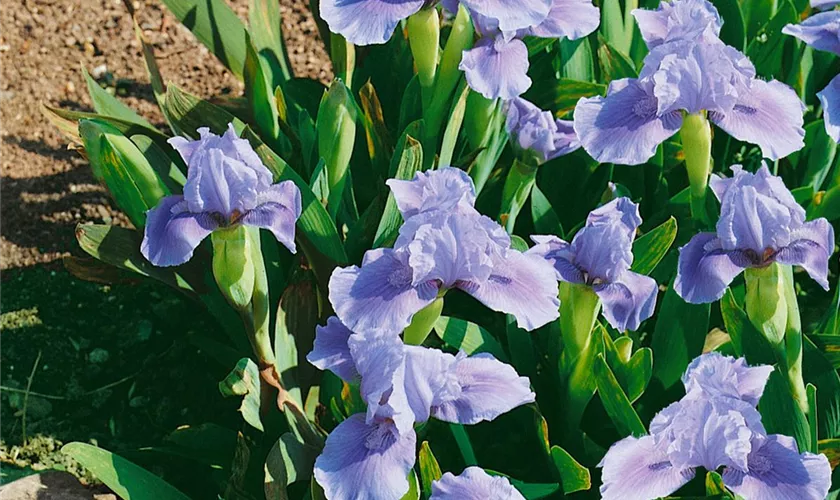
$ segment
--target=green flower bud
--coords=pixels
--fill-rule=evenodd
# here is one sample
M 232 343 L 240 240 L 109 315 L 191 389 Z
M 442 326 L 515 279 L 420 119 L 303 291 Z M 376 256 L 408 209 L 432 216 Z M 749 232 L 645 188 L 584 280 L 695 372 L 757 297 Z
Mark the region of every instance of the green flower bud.
M 701 114 L 689 114 L 684 117 L 680 133 L 690 186 L 692 216 L 695 220 L 706 223 L 708 219 L 706 214 L 705 201 L 708 180 L 711 169 L 711 127 L 705 115 Z
M 467 105 L 464 122 L 464 132 L 469 144 L 472 149 L 478 149 L 484 145 L 493 131 L 492 127 L 494 115 L 497 109 L 497 101 L 486 99 L 480 94 L 471 90 L 467 99 Z
M 404 342 L 409 345 L 421 345 L 432 330 L 436 322 L 440 317 L 443 306 L 443 297 L 438 297 L 436 300 L 414 315 L 410 324 L 404 331 Z
M 538 168 L 536 162 L 531 162 L 527 163 L 516 159 L 510 169 L 505 181 L 502 199 L 502 205 L 500 213 L 500 221 L 507 231 L 512 234 L 517 216 L 525 204 L 534 186 Z
M 436 138 L 444 120 L 444 115 L 449 108 L 449 103 L 461 77 L 462 73 L 459 67 L 464 51 L 472 48 L 474 36 L 474 29 L 468 11 L 464 6 L 460 5 L 457 15 L 453 23 L 448 40 L 443 51 L 434 90 L 429 107 L 424 115 L 427 131 Z
M 212 266 L 214 277 L 223 295 L 239 312 L 249 309 L 254 292 L 255 280 L 255 268 L 252 256 L 254 242 L 248 228 L 239 225 L 233 227 L 216 230 L 211 235 L 213 250 Z
M 355 103 L 348 89 L 340 79 L 335 79 L 322 99 L 320 105 L 316 123 L 318 137 L 319 153 L 326 163 L 329 192 L 328 204 L 330 208 L 330 213 L 334 216 L 338 209 L 339 203 L 342 197 L 348 169 L 354 146 L 356 134 L 356 121 L 357 113 Z
M 746 312 L 751 322 L 768 341 L 777 353 L 783 351 L 785 334 L 788 322 L 788 308 L 786 296 L 784 272 L 781 265 L 776 262 L 764 267 L 747 269 L 745 273 L 746 289 Z
M 407 26 L 410 45 L 421 87 L 428 90 L 434 83 L 436 74 L 440 48 L 440 21 L 438 12 L 435 7 L 422 9 L 408 19 Z
M 562 282 L 559 285 L 559 297 L 561 302 L 560 311 L 560 324 L 563 346 L 563 358 L 565 366 L 571 365 L 582 353 L 588 349 L 591 343 L 591 333 L 601 308 L 600 299 L 591 287 L 585 285 Z

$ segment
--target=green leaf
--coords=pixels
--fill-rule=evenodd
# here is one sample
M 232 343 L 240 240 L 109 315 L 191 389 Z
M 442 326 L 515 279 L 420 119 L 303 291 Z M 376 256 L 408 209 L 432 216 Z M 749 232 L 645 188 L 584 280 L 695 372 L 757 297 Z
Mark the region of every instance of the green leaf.
M 475 353 L 486 352 L 492 354 L 498 359 L 505 361 L 507 357 L 501 345 L 487 330 L 472 322 L 446 316 L 441 316 L 434 325 L 434 329 L 438 337 L 448 345 L 458 350 L 462 350 L 471 355 Z
M 92 473 L 122 499 L 127 500 L 190 500 L 187 496 L 154 474 L 115 454 L 85 443 L 73 442 L 64 446 L 61 451 L 74 459 Z
M 777 366 L 770 376 L 758 407 L 764 426 L 769 434 L 782 434 L 795 437 L 801 451 L 810 449 L 810 431 L 806 417 L 795 401 L 784 371 Z
M 594 61 L 592 49 L 589 37 L 583 37 L 576 40 L 571 40 L 564 38 L 559 41 L 560 55 L 560 65 L 558 73 L 560 78 L 582 81 L 595 81 L 595 76 Z
M 130 136 L 131 141 L 135 144 L 148 161 L 159 177 L 166 185 L 172 193 L 177 193 L 181 192 L 186 182 L 186 177 L 184 173 L 186 166 L 183 166 L 183 162 L 177 162 L 169 155 L 151 138 L 147 136 L 139 134 Z
M 740 51 L 743 51 L 746 44 L 746 32 L 744 22 L 744 18 L 738 0 L 711 0 L 711 2 L 717 9 L 723 20 L 723 24 L 720 35 L 721 40 L 726 44 L 736 48 Z M 745 3 L 752 3 L 763 0 L 752 0 L 754 1 Z
M 290 498 L 286 489 L 288 485 L 300 480 L 308 480 L 312 475 L 315 460 L 320 451 L 315 447 L 302 443 L 291 433 L 287 432 L 273 445 L 267 456 L 264 468 L 265 478 L 265 500 L 286 500 Z
M 409 486 L 409 490 L 400 500 L 420 500 L 420 487 L 418 479 L 414 469 L 410 469 L 408 478 Z
M 598 58 L 602 76 L 605 82 L 609 83 L 610 81 L 625 78 L 637 78 L 638 74 L 632 61 L 627 55 L 623 53 L 612 44 L 606 40 L 599 36 Z
M 559 236 L 563 236 L 563 229 L 558 216 L 548 199 L 538 186 L 534 185 L 531 195 L 531 210 L 534 227 L 536 232 L 542 234 L 551 234 Z
M 415 173 L 422 170 L 424 154 L 422 144 L 409 133 L 423 134 L 422 122 L 415 122 L 406 131 L 398 142 L 391 164 L 391 178 L 402 180 L 410 180 L 414 178 Z M 388 198 L 373 241 L 373 248 L 378 248 L 391 244 L 395 239 L 403 220 L 398 208 L 393 194 L 389 193 Z
M 87 88 L 94 107 L 97 113 L 140 125 L 149 128 L 154 128 L 149 122 L 141 117 L 134 111 L 105 90 L 89 75 L 86 69 L 82 67 L 83 76 L 86 82 Z
M 423 441 L 420 448 L 419 455 L 419 460 L 420 480 L 424 499 L 428 499 L 431 493 L 432 483 L 440 479 L 442 475 L 440 467 L 429 445 L 428 441 Z
M 393 144 L 385 122 L 382 106 L 377 93 L 372 83 L 368 80 L 359 91 L 359 103 L 362 110 L 362 120 L 367 138 L 368 153 L 372 163 L 380 175 L 384 177 L 388 175 L 389 160 L 393 154 Z
M 580 491 L 590 490 L 591 486 L 591 478 L 589 470 L 578 462 L 566 451 L 558 446 L 553 446 L 551 449 L 551 458 L 555 466 L 560 477 L 563 493 L 567 495 Z
M 597 95 L 604 95 L 606 91 L 606 85 L 598 83 L 565 79 L 558 79 L 555 85 L 545 85 L 534 88 L 524 96 L 544 109 L 549 109 L 558 116 L 562 116 L 572 111 L 581 97 L 591 97 Z
M 808 337 L 820 351 L 826 359 L 835 369 L 840 368 L 840 336 L 836 335 L 821 335 L 813 334 L 808 336 Z
M 594 373 L 597 385 L 598 394 L 606 412 L 609 416 L 622 436 L 634 435 L 640 437 L 646 434 L 647 430 L 622 389 L 602 354 L 597 354 L 594 366 Z
M 629 34 L 625 28 L 625 21 L 620 0 L 604 0 L 601 5 L 602 19 L 600 32 L 606 40 L 626 53 L 629 53 L 632 39 L 632 30 Z
M 708 471 L 705 479 L 706 495 L 709 496 L 717 496 L 717 498 L 728 499 L 733 499 L 734 497 L 730 494 L 728 492 L 720 474 L 714 471 Z
M 79 133 L 85 146 L 95 177 L 106 185 L 116 203 L 126 214 L 136 227 L 145 227 L 146 211 L 155 207 L 163 197 L 169 195 L 170 191 L 135 144 L 118 130 L 106 123 L 95 120 L 81 120 L 79 127 Z
M 246 37 L 246 57 L 244 67 L 245 94 L 249 103 L 251 114 L 261 135 L 270 145 L 275 145 L 280 135 L 279 128 L 279 117 L 272 85 L 254 46 L 250 42 L 250 38 Z
M 785 41 L 789 38 L 780 31 L 789 23 L 797 23 L 799 19 L 795 8 L 789 0 L 781 0 L 778 11 L 760 30 L 747 48 L 746 54 L 755 65 L 757 74 L 768 78 L 777 76 L 781 77 L 783 58 L 778 55 L 782 53 Z M 774 0 L 755 0 L 745 4 L 763 4 L 767 2 L 774 3 Z
M 450 423 L 449 427 L 454 437 L 464 463 L 468 466 L 477 465 L 477 460 L 469 437 L 463 425 Z
M 238 78 L 243 78 L 246 55 L 246 32 L 245 27 L 234 11 L 222 0 L 162 0 L 179 21 L 185 25 L 195 36 L 204 45 Z
M 652 272 L 669 251 L 677 235 L 677 225 L 675 217 L 671 217 L 665 222 L 637 239 L 633 246 L 634 261 L 631 267 L 633 271 L 641 274 L 648 275 Z
M 266 78 L 271 88 L 276 88 L 284 83 L 293 76 L 282 32 L 282 19 L 279 2 L 270 0 L 250 0 L 248 12 L 249 16 L 249 30 L 251 41 L 262 62 L 266 72 Z
M 834 163 L 838 147 L 838 144 L 831 139 L 826 132 L 824 121 L 820 119 L 805 126 L 806 133 L 804 150 L 799 153 L 800 158 L 806 158 L 806 167 L 801 186 L 812 186 L 814 190 L 819 190 L 824 183 Z
M 818 453 L 818 432 L 819 420 L 817 400 L 817 387 L 809 383 L 806 387 L 806 391 L 808 402 L 808 406 L 809 410 L 806 416 L 808 420 L 808 424 L 810 432 L 810 441 L 811 447 L 809 451 L 813 453 Z
M 642 348 L 638 350 L 631 356 L 625 360 L 615 344 L 609 336 L 605 336 L 606 358 L 618 381 L 631 403 L 636 401 L 643 393 L 651 378 L 653 367 L 653 354 L 649 348 Z M 626 344 L 632 348 L 632 341 Z M 628 336 L 619 338 L 630 340 Z
M 242 358 L 226 378 L 219 383 L 219 390 L 224 397 L 241 396 L 242 400 L 239 411 L 247 423 L 260 431 L 264 430 L 260 416 L 261 390 L 261 384 L 259 370 L 256 364 L 250 358 Z
M 825 438 L 832 438 L 840 436 L 840 377 L 832 364 L 828 362 L 822 354 L 808 337 L 803 336 L 803 377 L 806 383 L 812 384 L 816 387 L 816 391 L 818 415 L 819 435 Z
M 746 313 L 738 304 L 731 290 L 727 289 L 720 301 L 720 307 L 725 327 L 730 336 L 735 353 L 740 356 L 744 356 L 752 364 L 772 364 L 776 361 L 774 354 L 767 343 L 749 319 Z
M 651 345 L 655 362 L 652 375 L 662 384 L 663 389 L 669 389 L 679 382 L 682 375 L 690 362 L 701 353 L 708 330 L 710 310 L 709 304 L 698 305 L 686 303 L 674 292 L 673 281 L 665 294 L 659 310 Z

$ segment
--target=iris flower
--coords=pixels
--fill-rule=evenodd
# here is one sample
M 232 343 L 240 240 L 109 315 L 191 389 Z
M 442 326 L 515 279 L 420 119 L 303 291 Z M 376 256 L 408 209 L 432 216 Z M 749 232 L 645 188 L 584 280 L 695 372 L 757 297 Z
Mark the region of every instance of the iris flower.
M 533 402 L 535 397 L 527 377 L 520 377 L 513 368 L 484 353 L 469 357 L 463 351 L 456 356 L 434 349 L 404 345 L 398 336 L 384 333 L 364 334 L 354 333 L 333 316 L 324 327 L 318 327 L 313 350 L 306 358 L 316 367 L 330 370 L 347 382 L 360 384 L 360 393 L 368 406 L 366 414 L 353 415 L 337 426 L 328 437 L 323 451 L 315 463 L 315 477 L 330 500 L 368 498 L 399 500 L 409 489 L 407 477 L 415 462 L 416 438 L 413 426 L 433 418 L 451 423 L 470 424 L 492 420 L 518 406 Z
M 772 175 L 765 164 L 754 174 L 743 170 L 740 165 L 734 165 L 732 178 L 723 178 L 713 174 L 709 184 L 721 204 L 721 214 L 714 233 L 698 233 L 680 251 L 675 290 L 683 299 L 691 303 L 709 303 L 721 298 L 729 284 L 744 270 L 751 267 L 763 267 L 775 262 L 782 264 L 800 266 L 827 291 L 828 260 L 834 249 L 834 231 L 828 221 L 822 218 L 806 222 L 804 210 L 795 200 L 780 178 Z
M 663 3 L 657 11 L 634 11 L 640 30 L 652 49 L 646 57 L 639 78 L 628 78 L 611 81 L 606 95 L 579 99 L 574 114 L 574 127 L 584 149 L 597 161 L 632 165 L 644 163 L 655 154 L 657 146 L 680 130 L 685 114 L 706 113 L 709 119 L 734 138 L 758 145 L 765 157 L 776 160 L 804 147 L 803 114 L 805 107 L 793 89 L 777 80 L 767 81 L 756 78 L 755 68 L 745 55 L 719 40 L 720 18 L 715 8 L 704 0 L 675 0 L 672 4 Z
M 840 56 L 840 11 L 829 11 L 816 14 L 797 25 L 789 24 L 783 28 L 782 32 L 798 38 L 818 50 L 828 51 Z M 836 142 L 840 142 L 840 75 L 836 75 L 824 89 L 817 93 L 823 108 L 825 125 L 828 135 Z
M 820 500 L 826 497 L 831 483 L 831 468 L 826 456 L 800 452 L 794 439 L 788 436 L 767 434 L 755 405 L 763 390 L 772 367 L 748 368 L 742 360 L 710 353 L 696 359 L 685 374 L 687 396 L 664 409 L 653 418 L 650 425 L 650 434 L 643 437 L 627 437 L 616 443 L 609 450 L 598 467 L 603 467 L 601 493 L 602 499 L 643 500 L 669 496 L 694 477 L 699 466 L 711 471 L 722 469 L 721 475 L 727 488 L 746 499 L 787 499 Z
M 466 468 L 460 475 L 456 476 L 449 472 L 445 473 L 439 480 L 433 482 L 430 500 L 525 500 L 524 496 L 511 485 L 507 478 L 500 476 L 491 476 L 479 467 L 472 466 Z
M 630 268 L 633 261 L 632 246 L 636 231 L 641 222 L 638 205 L 623 197 L 614 200 L 590 213 L 584 226 L 570 243 L 554 236 L 531 236 L 536 245 L 526 253 L 540 256 L 553 264 L 557 280 L 590 286 L 603 302 L 603 313 L 609 323 L 619 331 L 636 330 L 642 322 L 653 314 L 656 302 L 657 284 L 652 278 L 632 272 Z
M 144 237 L 141 247 L 142 254 L 154 265 L 163 267 L 183 264 L 191 258 L 196 247 L 214 231 L 243 225 L 267 229 L 290 251 L 295 252 L 295 224 L 301 213 L 301 201 L 299 189 L 290 180 L 274 185 L 271 172 L 265 167 L 247 140 L 239 138 L 231 124 L 224 136 L 217 136 L 204 127 L 199 129 L 200 140 L 192 141 L 178 136 L 168 141 L 179 153 L 188 166 L 188 176 L 182 194 L 165 197 L 156 207 L 148 211 Z
M 512 249 L 510 238 L 501 226 L 474 210 L 475 190 L 471 180 L 464 172 L 453 168 L 417 174 L 413 181 L 388 181 L 405 222 L 394 247 L 370 250 L 365 254 L 362 265 L 335 269 L 329 281 L 329 298 L 338 317 L 352 331 L 363 333 L 378 331 L 399 333 L 409 325 L 413 316 L 448 290 L 455 288 L 464 291 L 492 309 L 514 315 L 522 328 L 533 330 L 557 318 L 559 306 L 557 285 L 551 267 L 541 258 Z
M 571 121 L 555 119 L 551 112 L 542 110 L 530 102 L 522 98 L 517 98 L 508 102 L 506 106 L 507 117 L 506 128 L 513 140 L 516 148 L 535 158 L 538 165 L 550 160 L 570 153 L 577 150 L 580 146 Z

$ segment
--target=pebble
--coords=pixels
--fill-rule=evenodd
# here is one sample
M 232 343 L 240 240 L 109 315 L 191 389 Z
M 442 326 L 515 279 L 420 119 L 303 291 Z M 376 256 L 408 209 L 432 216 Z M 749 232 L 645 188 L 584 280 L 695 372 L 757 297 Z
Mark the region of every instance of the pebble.
M 91 76 L 95 79 L 97 80 L 101 78 L 107 73 L 108 69 L 107 70 L 107 65 L 103 64 L 101 65 L 95 66 L 91 72 Z

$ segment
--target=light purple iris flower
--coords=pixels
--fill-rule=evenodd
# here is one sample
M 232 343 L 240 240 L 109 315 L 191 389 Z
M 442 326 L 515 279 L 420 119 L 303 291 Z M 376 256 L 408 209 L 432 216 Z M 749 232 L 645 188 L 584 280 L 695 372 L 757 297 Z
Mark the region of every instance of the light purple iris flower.
M 528 50 L 522 38 L 529 35 L 544 38 L 566 38 L 574 40 L 590 34 L 598 27 L 600 20 L 599 10 L 588 0 L 550 0 L 550 11 L 541 19 L 528 25 L 512 29 L 473 9 L 472 16 L 475 26 L 481 37 L 472 49 L 464 52 L 460 67 L 464 72 L 470 88 L 488 99 L 500 98 L 504 100 L 514 99 L 524 93 L 532 85 L 527 73 L 529 67 Z
M 603 468 L 601 494 L 603 499 L 642 500 L 669 496 L 692 479 L 698 467 L 713 471 L 723 467 L 722 478 L 727 488 L 746 499 L 786 499 L 821 500 L 827 495 L 831 482 L 831 468 L 826 457 L 806 452 L 800 453 L 793 438 L 781 435 L 767 435 L 754 404 L 760 396 L 771 369 L 748 368 L 741 360 L 707 353 L 695 360 L 684 377 L 684 381 L 688 380 L 686 397 L 662 410 L 650 423 L 650 435 L 622 439 L 611 447 L 599 465 Z M 738 394 L 748 394 L 748 399 L 739 399 Z
M 315 477 L 330 500 L 373 498 L 385 500 L 398 500 L 409 490 L 407 476 L 415 461 L 416 437 L 413 426 L 432 417 L 451 423 L 472 424 L 493 419 L 519 406 L 533 402 L 535 398 L 527 378 L 519 376 L 513 368 L 486 354 L 468 357 L 462 352 L 455 356 L 435 349 L 403 345 L 398 336 L 387 334 L 360 335 L 352 332 L 333 316 L 324 327 L 318 327 L 313 350 L 306 358 L 319 369 L 328 369 L 347 382 L 360 384 L 360 393 L 368 405 L 367 415 L 353 415 L 336 427 L 328 436 L 324 450 L 315 463 Z
M 512 486 L 507 478 L 500 476 L 491 476 L 479 467 L 472 466 L 465 469 L 460 475 L 456 476 L 449 472 L 445 473 L 439 480 L 433 482 L 430 500 L 525 500 L 524 496 Z
M 610 82 L 606 97 L 599 96 L 579 99 L 574 114 L 574 127 L 585 150 L 598 161 L 632 165 L 644 163 L 654 155 L 659 145 L 681 129 L 684 113 L 693 114 L 707 112 L 709 119 L 734 138 L 758 145 L 765 157 L 776 160 L 804 147 L 804 105 L 792 88 L 776 80 L 766 81 L 756 78 L 755 68 L 745 55 L 720 41 L 715 34 L 721 25 L 714 6 L 694 0 L 675 0 L 671 5 L 651 13 L 635 12 L 645 39 L 654 45 L 646 58 L 638 79 L 621 79 Z
M 320 0 L 320 15 L 327 23 L 332 32 L 340 34 L 352 43 L 359 45 L 382 44 L 389 40 L 398 24 L 423 8 L 438 3 L 433 0 Z M 536 25 L 542 22 L 548 17 L 551 10 L 551 0 L 453 0 L 446 5 L 457 11 L 457 3 L 462 4 L 471 11 L 489 19 L 506 31 L 514 31 Z
M 292 252 L 296 251 L 294 239 L 295 224 L 301 213 L 301 201 L 299 189 L 290 181 L 272 185 L 272 174 L 263 164 L 247 140 L 239 138 L 231 124 L 224 136 L 217 136 L 205 128 L 199 128 L 200 139 L 194 142 L 178 136 L 168 141 L 180 154 L 188 166 L 188 176 L 182 195 L 168 196 L 147 213 L 147 220 L 141 252 L 153 265 L 162 267 L 179 265 L 187 262 L 200 242 L 215 230 L 229 227 L 239 224 L 267 229 Z
M 711 177 L 710 186 L 721 204 L 721 215 L 714 233 L 698 233 L 681 249 L 674 290 L 689 303 L 709 303 L 720 299 L 733 279 L 747 268 L 766 266 L 773 262 L 800 266 L 825 289 L 828 289 L 828 260 L 834 249 L 834 231 L 828 221 L 822 218 L 806 222 L 804 210 L 795 200 L 780 178 L 772 175 L 764 164 L 755 175 L 744 170 L 738 165 L 734 165 L 732 178 Z
M 529 155 L 534 156 L 539 164 L 570 153 L 577 150 L 580 146 L 571 121 L 555 119 L 551 112 L 542 110 L 530 102 L 522 98 L 516 98 L 506 103 L 506 111 L 507 115 L 506 128 L 508 132 L 513 138 L 517 148 Z
M 609 323 L 619 331 L 636 330 L 642 322 L 653 314 L 656 302 L 657 284 L 652 278 L 632 272 L 630 268 L 633 261 L 632 246 L 636 231 L 641 222 L 638 205 L 624 197 L 614 200 L 590 213 L 584 227 L 578 231 L 570 244 L 554 236 L 531 236 L 537 244 L 526 253 L 540 256 L 552 263 L 558 280 L 592 287 L 603 303 L 603 313 Z
M 798 38 L 816 49 L 834 53 L 840 56 L 840 11 L 831 11 L 817 14 L 805 20 L 800 25 L 789 24 L 783 28 L 782 33 Z M 835 142 L 840 142 L 840 75 L 836 75 L 824 89 L 817 93 L 823 107 L 825 128 L 828 134 Z M 838 2 L 833 2 L 834 6 Z
M 413 181 L 389 181 L 399 209 L 406 219 L 394 248 L 377 249 L 366 252 L 361 267 L 337 268 L 332 274 L 329 285 L 329 297 L 338 318 L 353 331 L 361 333 L 382 332 L 399 333 L 409 325 L 413 316 L 449 289 L 457 288 L 471 295 L 491 309 L 514 315 L 522 328 L 532 330 L 558 318 L 557 282 L 552 278 L 551 267 L 541 258 L 511 249 L 510 238 L 502 227 L 474 210 L 475 191 L 471 179 L 459 169 L 446 168 L 417 175 Z

